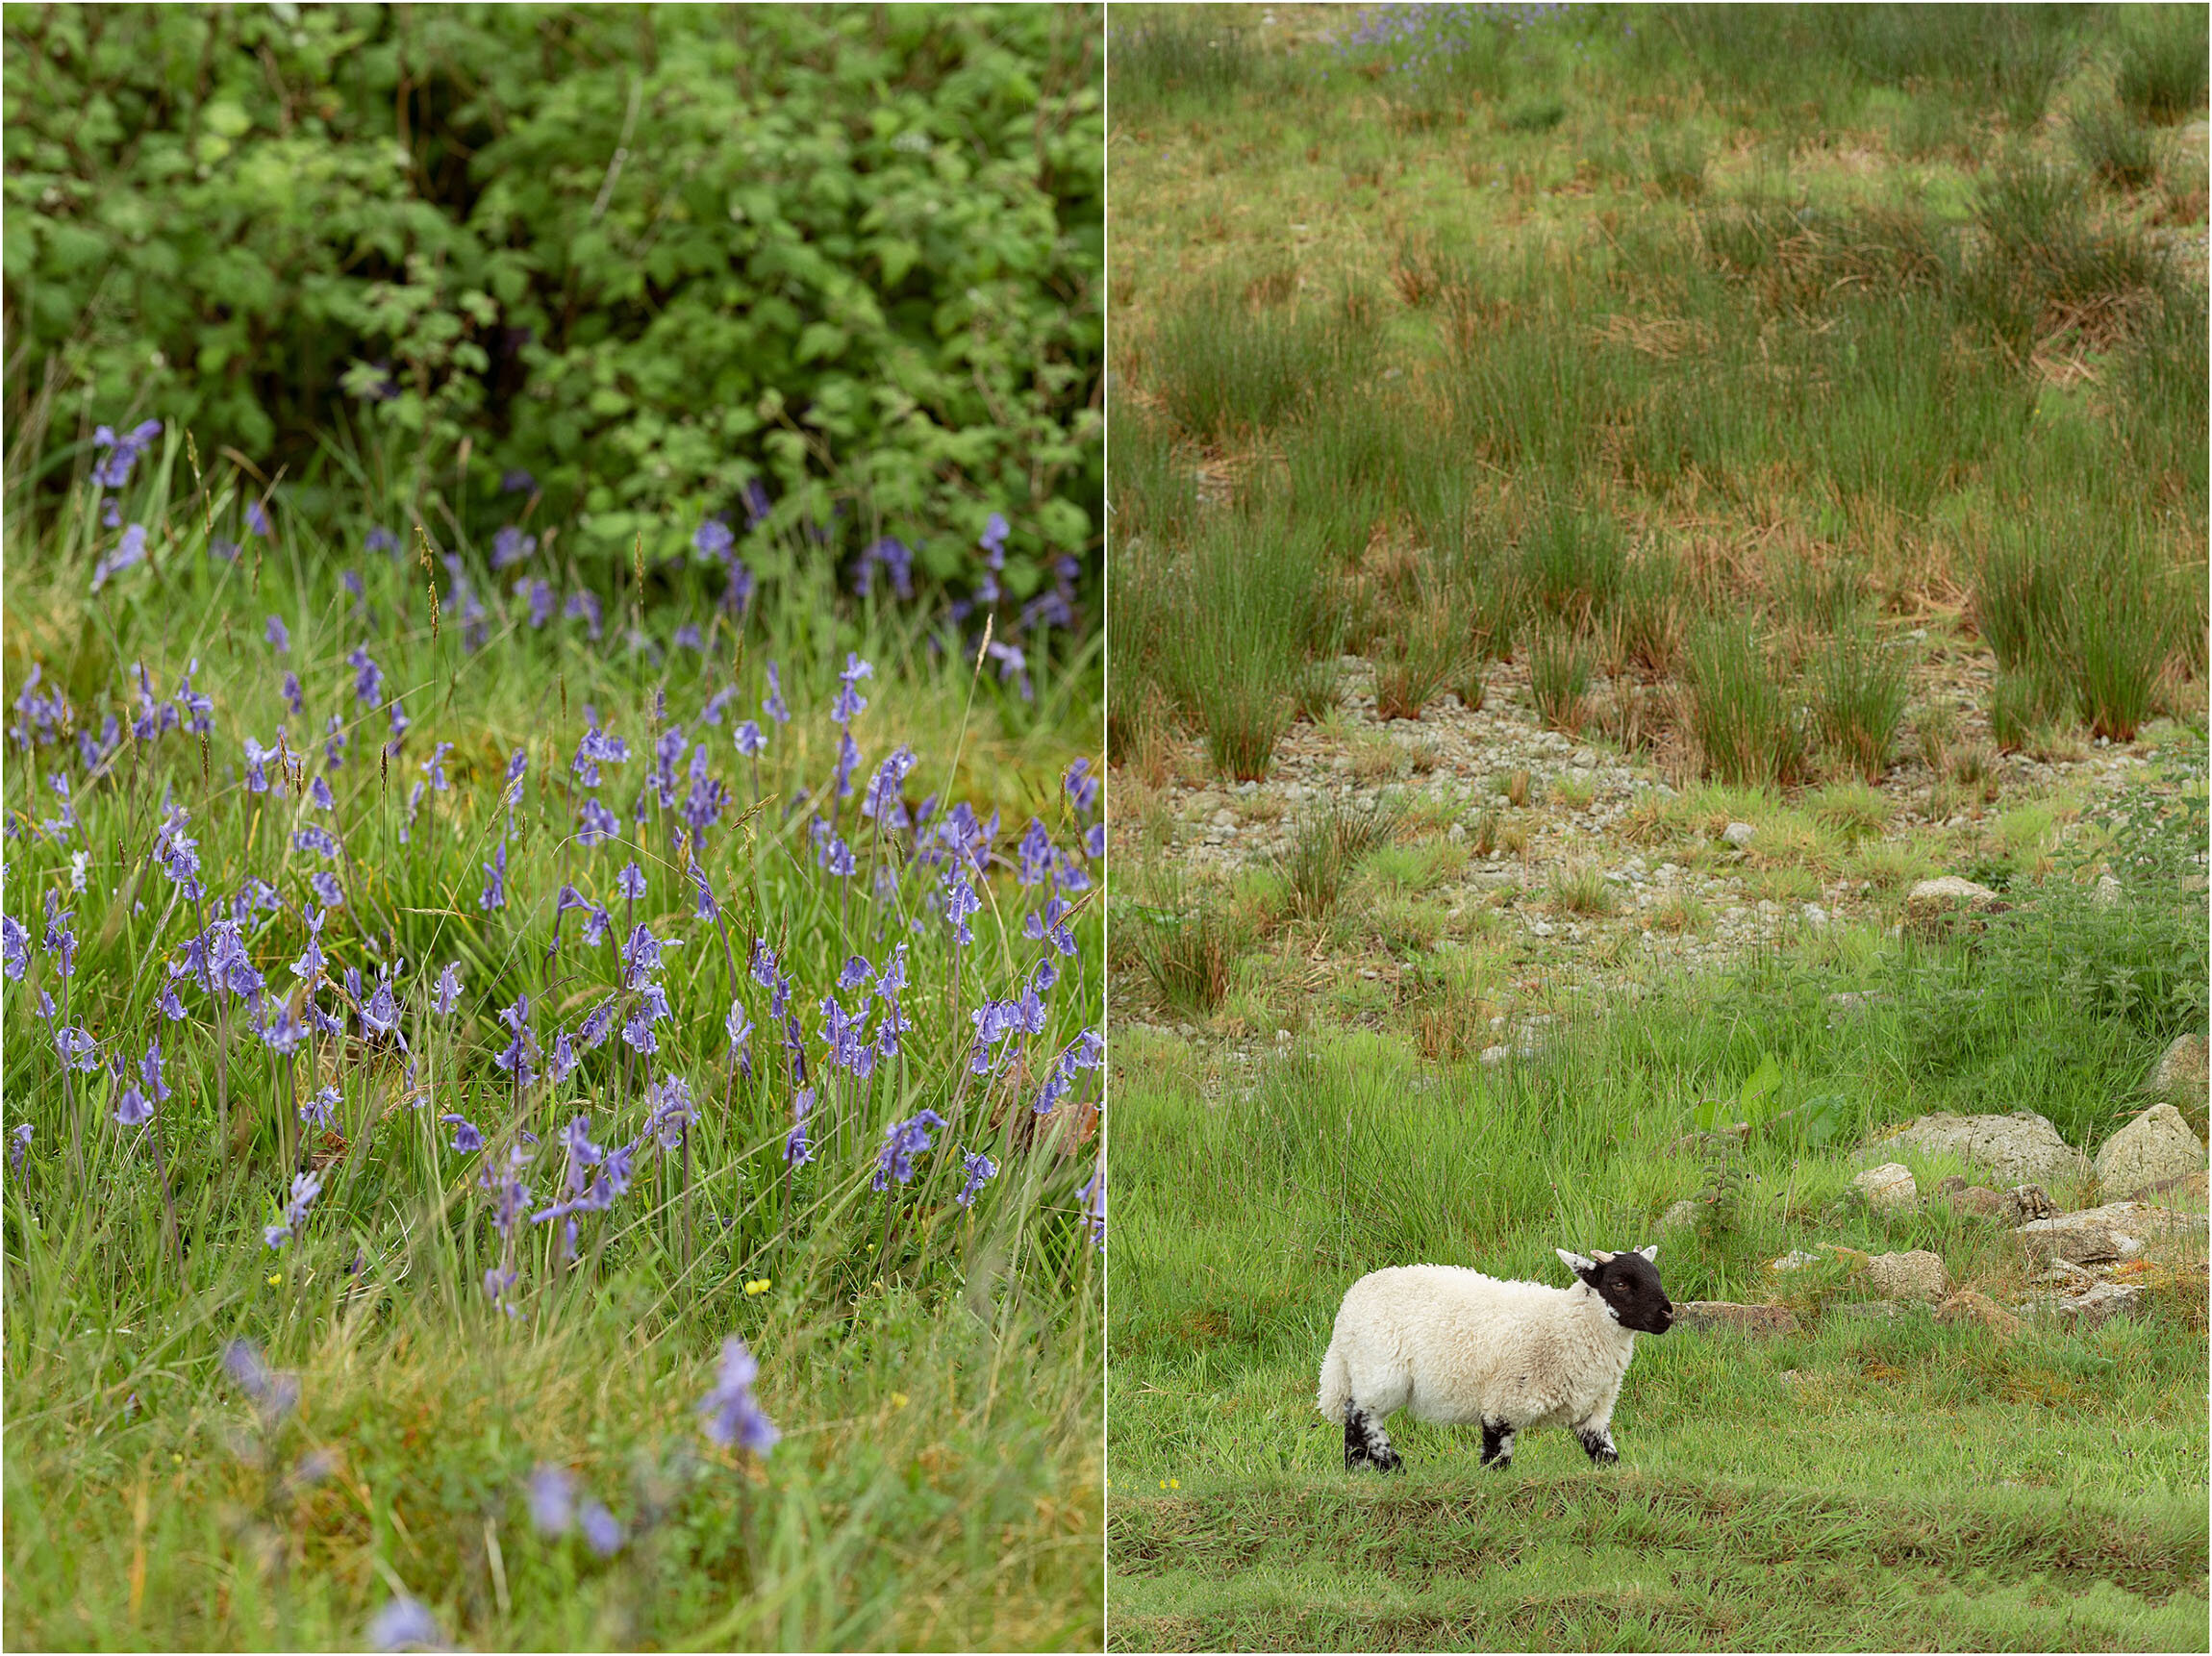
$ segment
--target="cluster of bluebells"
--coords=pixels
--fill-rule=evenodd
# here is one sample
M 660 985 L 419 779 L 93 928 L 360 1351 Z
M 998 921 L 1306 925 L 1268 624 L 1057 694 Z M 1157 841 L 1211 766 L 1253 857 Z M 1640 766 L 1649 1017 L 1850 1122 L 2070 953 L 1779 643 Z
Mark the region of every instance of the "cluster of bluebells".
M 1502 35 L 1508 38 L 1565 20 L 1576 8 L 1565 3 L 1537 3 L 1533 0 L 1429 3 L 1418 1 L 1364 8 L 1336 43 L 1340 56 L 1380 50 L 1394 71 L 1414 79 L 1448 76 L 1477 41 Z

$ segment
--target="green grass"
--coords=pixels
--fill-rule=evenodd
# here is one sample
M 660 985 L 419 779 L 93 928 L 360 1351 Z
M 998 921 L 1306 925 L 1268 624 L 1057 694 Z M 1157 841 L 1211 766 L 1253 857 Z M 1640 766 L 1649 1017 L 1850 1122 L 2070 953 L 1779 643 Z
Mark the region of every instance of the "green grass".
M 1533 1063 L 1426 1065 L 1386 1036 L 1320 1036 L 1224 1092 L 1135 1038 L 1120 1052 L 1117 1157 L 1120 1189 L 1111 1320 L 1111 1642 L 1116 1648 L 1880 1648 L 2204 1647 L 2207 1360 L 2199 1276 L 2155 1289 L 2149 1316 L 2073 1335 L 2036 1326 L 2015 1341 L 1911 1312 L 1891 1322 L 1852 1318 L 1840 1306 L 1857 1296 L 1840 1264 L 1776 1279 L 1764 1262 L 1815 1242 L 1940 1252 L 1954 1285 L 2013 1295 L 2022 1270 L 2003 1228 L 1935 1206 L 1881 1217 L 1848 1203 L 1848 1143 L 1923 1111 L 2028 1104 L 2090 1147 L 2111 1129 L 2171 1033 L 2202 1016 L 2203 919 L 2174 887 L 2147 913 L 2117 918 L 2062 883 L 2006 917 L 1973 950 L 1927 953 L 1894 944 L 1761 965 L 1583 1015 Z M 1566 1433 L 1530 1434 L 1508 1472 L 1484 1470 L 1470 1433 L 1394 1418 L 1403 1479 L 1347 1477 L 1338 1426 L 1314 1413 L 1315 1376 L 1340 1295 L 1365 1270 L 1421 1259 L 1556 1282 L 1552 1247 L 1626 1247 L 1651 1241 L 1673 1298 L 1784 1298 L 1800 1331 L 1767 1342 L 1686 1329 L 1641 1341 L 1614 1422 L 1622 1464 L 1593 1469 Z M 1827 1099 L 1832 1138 L 1809 1128 L 1754 1135 L 1716 1206 L 1695 1227 L 1657 1234 L 1657 1215 L 1711 1174 L 1677 1142 L 1704 1098 L 1728 1098 L 1771 1057 L 1782 1080 L 1756 1118 Z M 1888 997 L 1860 1017 L 1830 1024 L 1825 995 L 1847 986 Z M 2201 813 L 2151 835 L 2168 880 Z M 1954 1165 L 1917 1161 L 1923 1183 Z
M 742 624 L 714 607 L 717 572 L 663 566 L 607 597 L 605 641 L 569 620 L 538 631 L 474 545 L 455 543 L 484 612 L 442 575 L 435 622 L 417 563 L 355 553 L 367 523 L 405 524 L 404 504 L 359 489 L 335 522 L 275 510 L 274 535 L 230 564 L 207 556 L 207 513 L 245 485 L 226 462 L 199 497 L 172 433 L 123 497 L 156 552 L 87 597 L 89 554 L 110 544 L 80 479 L 52 540 L 8 546 L 7 690 L 65 690 L 75 730 L 135 712 L 133 663 L 167 696 L 193 661 L 211 732 L 128 736 L 88 775 L 72 740 L 20 746 L 8 769 L 10 911 L 39 941 L 46 896 L 71 904 L 79 949 L 66 985 L 42 948 L 5 997 L 7 1124 L 34 1129 L 5 1208 L 7 1639 L 23 1646 L 359 1647 L 369 1618 L 399 1593 L 422 1601 L 450 1641 L 494 1647 L 1067 1645 L 1101 1638 L 1098 1267 L 1081 1193 L 1097 1164 L 1094 1070 L 1045 1117 L 1030 1110 L 1043 1066 L 1103 1013 L 1097 904 L 1071 916 L 1076 944 L 1023 1066 L 968 1070 L 976 1003 L 1017 992 L 1049 946 L 1022 935 L 1039 893 L 994 871 L 963 951 L 924 900 L 943 872 L 915 865 L 912 822 L 834 807 L 856 871 L 824 872 L 797 791 L 826 801 L 838 756 L 829 702 L 849 651 L 867 659 L 855 789 L 902 742 L 918 757 L 900 797 L 999 814 L 1001 854 L 1033 812 L 1066 852 L 1077 821 L 1059 779 L 1097 740 L 1098 642 L 1024 637 L 1036 698 L 930 643 L 924 610 L 847 600 L 800 539 L 746 548 L 758 585 Z M 244 1015 L 182 980 L 183 1022 L 154 1005 L 202 911 L 147 860 L 166 802 L 183 810 L 218 916 L 249 874 L 272 884 L 278 906 L 246 913 L 243 947 L 275 994 L 291 991 L 315 871 L 339 881 L 321 937 L 343 1030 L 281 1060 Z M 849 960 L 905 941 L 907 1034 L 867 1078 L 825 1066 L 820 1005 Z M 657 978 L 669 1005 L 650 1055 L 613 1036 L 566 1079 L 549 1078 L 556 1043 L 622 981 L 614 949 L 639 924 L 669 943 Z M 150 1134 L 117 1126 L 118 1082 L 62 1072 L 36 1001 L 46 992 L 131 1070 L 158 1034 L 170 1088 Z M 582 1214 L 575 1260 L 531 1217 L 563 1192 L 562 1127 L 580 1115 L 600 1145 L 635 1144 L 634 1182 L 608 1210 Z M 697 1412 L 728 1335 L 758 1356 L 760 1402 L 784 1438 L 765 1459 L 709 1442 Z M 522 1483 L 540 1460 L 570 1468 L 628 1532 L 614 1560 L 532 1529 Z M 730 795 L 716 821 L 677 838 L 679 812 L 645 785 L 655 743 L 679 725 Z M 812 1164 L 786 1170 L 795 1082 L 747 947 L 761 937 L 788 974 L 812 1091 Z M 616 841 L 586 847 L 573 832 L 586 790 L 570 766 L 590 708 L 630 753 L 603 766 Z M 301 1383 L 297 1410 L 262 1421 L 219 1359 L 240 1338 Z M 907 1184 L 869 1188 L 888 1123 L 931 1109 L 945 1120 Z M 240 745 L 279 732 L 336 796 L 324 812 L 271 763 L 268 791 L 247 790 Z M 355 1020 L 343 978 L 391 972 L 408 1054 Z M 304 1155 L 325 1187 L 281 1250 L 263 1239 Z M 510 1037 L 497 1013 L 527 995 L 536 1076 L 526 1087 L 493 1062 Z M 412 722 L 394 758 L 385 703 L 356 703 L 356 648 L 365 648 Z M 646 1090 L 687 1080 L 696 1119 L 648 1138 Z M 504 1239 L 487 1184 L 514 1155 L 532 1192 Z M 566 884 L 613 911 L 605 943 L 554 905 Z M 303 1136 L 291 1107 L 322 1082 L 337 1090 L 332 1123 Z M 724 1017 L 734 996 L 753 1020 L 748 1072 L 730 1062 Z M 969 1207 L 957 1204 L 964 1151 L 997 1166 Z M 454 961 L 464 989 L 449 1018 L 430 1010 L 432 980 Z M 730 737 L 748 716 L 769 724 L 757 771 Z M 49 779 L 66 761 L 77 825 L 61 832 Z M 791 723 L 762 714 L 767 662 L 778 663 Z M 451 789 L 413 793 L 437 742 Z M 339 836 L 336 859 L 293 842 L 310 823 Z M 692 870 L 710 881 L 723 923 L 698 914 Z M 351 740 L 346 764 L 325 765 L 325 724 Z M 487 1296 L 486 1272 L 505 1267 L 512 1316 Z M 289 655 L 262 642 L 269 614 L 289 623 Z M 459 1151 L 450 1114 L 481 1130 L 483 1149 Z M 505 905 L 480 897 L 503 845 Z M 517 750 L 528 763 L 510 808 L 504 767 Z M 616 870 L 635 862 L 644 895 L 619 895 Z M 285 671 L 298 674 L 304 712 L 282 701 Z M 672 639 L 688 615 L 704 648 Z

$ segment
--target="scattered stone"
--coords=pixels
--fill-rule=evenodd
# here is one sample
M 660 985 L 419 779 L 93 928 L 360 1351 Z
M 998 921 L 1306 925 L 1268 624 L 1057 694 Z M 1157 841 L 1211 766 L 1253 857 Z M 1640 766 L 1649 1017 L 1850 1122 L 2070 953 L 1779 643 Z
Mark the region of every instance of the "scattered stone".
M 2091 891 L 2091 902 L 2101 909 L 2114 907 L 2123 900 L 2124 891 L 2119 881 L 2110 874 L 2106 873 L 2100 876 Z
M 1947 1273 L 1942 1258 L 1929 1250 L 1887 1253 L 1873 1257 L 1865 1268 L 1869 1286 L 1885 1298 L 1907 1298 L 1932 1301 L 1942 1298 L 1947 1287 Z
M 1768 1269 L 1777 1272 L 1789 1272 L 1822 1263 L 1819 1255 L 1798 1249 L 1769 1263 Z
M 1501 1043 L 1485 1047 L 1480 1054 L 1480 1061 L 1483 1065 L 1494 1067 L 1504 1064 L 1511 1055 L 1511 1048 Z
M 2022 1184 L 2005 1192 L 2005 1198 L 2010 1204 L 2017 1223 L 2052 1217 L 2057 1211 L 2056 1206 L 2038 1184 Z
M 1829 1007 L 1828 1023 L 1833 1027 L 1877 1006 L 1887 1004 L 1890 998 L 1886 993 L 1871 991 L 1845 991 L 1832 992 L 1825 997 L 1825 1004 Z
M 2017 1210 L 2011 1197 L 1986 1187 L 1967 1186 L 1948 1193 L 1948 1200 L 1954 1211 L 1971 1217 L 2014 1220 Z
M 1973 1291 L 1963 1291 L 1943 1300 L 1933 1312 L 1937 1321 L 1947 1323 L 1973 1322 L 1989 1328 L 2002 1338 L 2011 1338 L 2023 1332 L 2024 1325 L 2020 1317 L 2005 1310 L 1986 1295 Z
M 2163 1181 L 2179 1178 L 2206 1169 L 2206 1149 L 2172 1103 L 2155 1104 L 2112 1135 L 2099 1151 L 2095 1165 L 2100 1192 L 2110 1195 L 2130 1194 Z
M 2084 1289 L 2099 1280 L 2093 1272 L 2080 1266 L 2054 1256 L 2049 1262 L 2049 1268 L 2039 1276 L 2030 1279 L 2032 1283 L 2063 1286 L 2071 1290 Z
M 2049 1296 L 2029 1301 L 2023 1309 L 2058 1321 L 2074 1330 L 2090 1330 L 2117 1317 L 2133 1316 L 2146 1300 L 2144 1290 L 2134 1287 L 2097 1281 L 2077 1295 Z
M 1866 1170 L 1854 1177 L 1853 1186 L 1865 1195 L 1868 1202 L 1877 1212 L 1908 1211 L 1917 1204 L 1918 1196 L 1917 1185 L 1909 1168 L 1898 1163 L 1888 1163 Z
M 1942 937 L 1954 928 L 1962 916 L 1979 916 L 2003 911 L 2006 906 L 1997 892 L 1985 887 L 1958 876 L 1944 876 L 1917 883 L 1907 894 L 1903 914 L 1905 929 L 1928 938 Z
M 1689 1199 L 1682 1199 L 1672 1204 L 1658 1221 L 1658 1229 L 1662 1232 L 1696 1224 L 1698 1215 L 1698 1204 Z
M 2127 1200 L 2036 1220 L 2017 1227 L 2014 1233 L 2031 1261 L 2060 1258 L 2079 1264 L 2134 1258 L 2143 1252 L 2149 1239 L 2205 1231 L 2205 1217 Z
M 1739 849 L 1747 847 L 1755 840 L 1757 831 L 1753 825 L 1738 821 L 1727 824 L 1722 836 L 1726 843 Z
M 1676 1320 L 1682 1327 L 1702 1330 L 1732 1328 L 1748 1336 L 1767 1337 L 1796 1332 L 1796 1321 L 1786 1307 L 1772 1305 L 1750 1305 L 1728 1302 L 1692 1301 L 1676 1306 Z
M 2172 1043 L 2160 1060 L 2152 1079 L 2152 1091 L 2171 1104 L 2204 1107 L 2208 1094 L 2208 1042 L 2203 1034 L 2182 1036 Z
M 2088 1158 L 2066 1142 L 2053 1124 L 2042 1115 L 2023 1110 L 2005 1115 L 1961 1116 L 1943 1112 L 1920 1117 L 1868 1146 L 1863 1153 L 1869 1158 L 1910 1148 L 1924 1154 L 1948 1153 L 1991 1169 L 2001 1180 L 2063 1183 L 2084 1179 L 2091 1169 Z
M 1951 1174 L 1941 1179 L 1936 1187 L 1936 1194 L 1948 1195 L 1968 1188 L 1969 1182 L 1963 1175 Z

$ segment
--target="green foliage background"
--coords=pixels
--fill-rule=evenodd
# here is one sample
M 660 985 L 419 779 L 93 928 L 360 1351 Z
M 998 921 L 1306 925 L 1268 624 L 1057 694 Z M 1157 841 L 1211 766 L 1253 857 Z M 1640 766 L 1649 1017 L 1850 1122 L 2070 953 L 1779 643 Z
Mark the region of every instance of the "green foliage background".
M 847 548 L 887 531 L 918 544 L 920 568 L 943 581 L 965 574 L 990 512 L 1012 520 L 1005 588 L 1025 597 L 1051 558 L 1091 548 L 1102 494 L 1098 385 L 1103 221 L 1100 10 L 1095 6 L 826 7 L 295 6 L 12 6 L 5 8 L 5 312 L 12 505 L 53 499 L 88 456 L 91 428 L 156 415 L 190 427 L 205 457 L 228 445 L 275 473 L 299 510 L 335 505 L 349 457 L 475 539 L 515 508 L 496 493 L 503 470 L 528 468 L 579 551 L 676 553 L 710 511 L 741 522 L 747 483 L 765 479 L 782 522 L 831 525 Z

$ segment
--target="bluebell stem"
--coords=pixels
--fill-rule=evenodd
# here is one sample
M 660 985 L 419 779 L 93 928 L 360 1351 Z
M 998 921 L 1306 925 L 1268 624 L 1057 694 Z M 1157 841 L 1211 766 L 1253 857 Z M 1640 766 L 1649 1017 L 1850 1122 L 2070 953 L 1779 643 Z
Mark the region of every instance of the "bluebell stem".
M 494 860 L 482 866 L 489 879 L 478 899 L 480 909 L 488 911 L 506 907 L 505 870 L 506 866 L 506 844 L 504 840 L 495 847 Z

